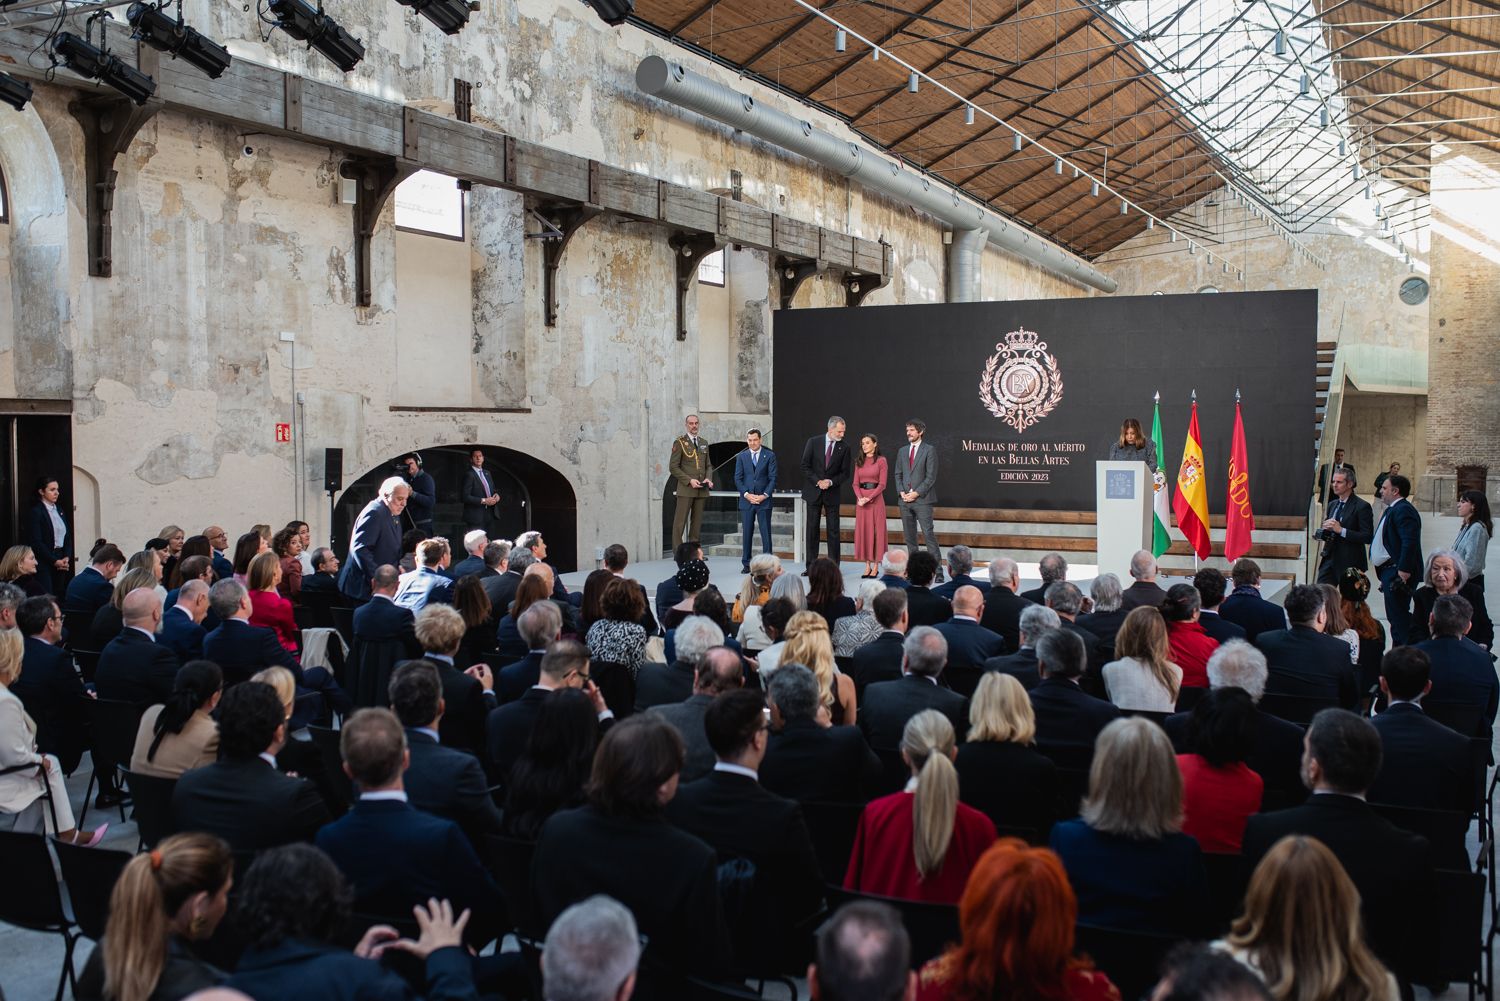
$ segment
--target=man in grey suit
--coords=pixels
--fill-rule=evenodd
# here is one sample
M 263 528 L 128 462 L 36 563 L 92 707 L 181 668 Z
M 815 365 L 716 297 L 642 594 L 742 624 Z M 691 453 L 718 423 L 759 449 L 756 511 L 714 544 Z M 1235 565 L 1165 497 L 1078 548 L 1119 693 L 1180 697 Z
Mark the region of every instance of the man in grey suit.
M 718 695 L 741 688 L 743 684 L 743 666 L 739 653 L 723 646 L 715 646 L 708 649 L 696 662 L 692 695 L 683 702 L 658 705 L 648 710 L 668 720 L 681 734 L 685 748 L 685 757 L 679 781 L 686 782 L 702 778 L 714 769 L 716 757 L 704 729 L 704 713 Z
M 922 441 L 927 426 L 921 419 L 913 418 L 906 423 L 907 446 L 892 458 L 906 545 L 909 553 L 916 550 L 919 526 L 927 549 L 938 562 L 939 567 L 935 581 L 939 583 L 943 580 L 941 558 L 933 526 L 933 512 L 936 501 L 937 454 L 934 447 Z

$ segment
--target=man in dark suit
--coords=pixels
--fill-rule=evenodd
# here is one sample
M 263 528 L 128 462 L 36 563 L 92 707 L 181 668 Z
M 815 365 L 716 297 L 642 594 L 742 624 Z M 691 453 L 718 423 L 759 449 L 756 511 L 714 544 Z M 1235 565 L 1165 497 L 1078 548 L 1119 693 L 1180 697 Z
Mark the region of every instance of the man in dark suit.
M 901 677 L 901 665 L 904 658 L 903 643 L 908 627 L 906 591 L 888 588 L 875 596 L 872 602 L 873 614 L 883 631 L 873 640 L 857 648 L 852 655 L 850 673 L 855 684 L 857 699 L 862 703 L 865 692 L 871 684 L 896 680 Z
M 760 691 L 739 689 L 715 697 L 704 713 L 703 726 L 718 761 L 707 776 L 681 785 L 667 807 L 667 817 L 674 825 L 702 839 L 716 850 L 720 858 L 745 858 L 756 867 L 755 888 L 739 908 L 740 930 L 762 934 L 768 927 L 793 929 L 822 908 L 822 877 L 814 849 L 798 803 L 765 790 L 757 775 L 766 753 L 769 728 L 764 695 Z
M 1045 604 L 1059 616 L 1061 629 L 1076 634 L 1084 645 L 1086 656 L 1085 674 L 1078 680 L 1085 691 L 1101 698 L 1105 695 L 1102 673 L 1106 649 L 1097 636 L 1081 626 L 1075 621 L 1082 611 L 1083 595 L 1075 584 L 1065 581 L 1060 581 L 1048 586 Z
M 202 534 L 208 539 L 211 547 L 211 562 L 217 580 L 230 579 L 233 575 L 233 566 L 227 555 L 230 542 L 226 531 L 222 526 L 212 525 L 203 530 Z
M 432 476 L 424 470 L 420 453 L 409 453 L 399 461 L 404 470 L 403 475 L 411 489 L 404 512 L 404 523 L 430 537 L 434 535 L 433 515 L 437 500 L 435 483 Z
M 1373 514 L 1370 504 L 1356 495 L 1353 468 L 1345 466 L 1334 472 L 1332 483 L 1333 497 L 1327 501 L 1324 520 L 1318 533 L 1323 545 L 1317 571 L 1317 582 L 1338 585 L 1347 569 L 1355 568 L 1361 571 L 1367 570 L 1366 547 L 1373 539 Z
M 935 626 L 948 644 L 947 669 L 950 673 L 957 669 L 978 672 L 987 660 L 1000 654 L 1003 648 L 1003 638 L 980 624 L 985 602 L 978 588 L 966 585 L 956 592 L 953 599 L 952 618 Z
M 742 573 L 748 573 L 751 555 L 753 528 L 758 524 L 761 538 L 761 552 L 773 552 L 771 527 L 772 497 L 777 485 L 777 461 L 775 453 L 761 448 L 761 431 L 753 427 L 747 433 L 747 448 L 736 456 L 734 480 L 738 498 L 742 535 Z
M 422 657 L 437 667 L 442 686 L 445 712 L 439 731 L 443 744 L 478 755 L 484 748 L 487 716 L 497 704 L 494 688 L 494 677 L 488 665 L 482 662 L 461 671 L 456 667 L 455 658 L 466 631 L 463 617 L 450 605 L 430 605 L 415 617 L 415 635 L 423 651 Z
M 1045 633 L 1061 628 L 1061 621 L 1055 610 L 1028 602 L 1020 617 L 1018 626 L 1020 639 L 1019 649 L 1015 653 L 992 657 L 983 663 L 984 671 L 997 671 L 1014 676 L 1028 692 L 1033 689 L 1041 682 L 1040 664 L 1035 645 Z
M 339 578 L 340 591 L 354 600 L 368 599 L 371 592 L 371 581 L 378 567 L 399 564 L 402 555 L 400 519 L 411 491 L 410 486 L 398 475 L 386 479 L 381 485 L 378 496 L 367 504 L 355 521 L 348 553 Z
M 1137 607 L 1147 606 L 1160 608 L 1166 597 L 1166 591 L 1156 583 L 1158 572 L 1156 560 L 1149 551 L 1140 550 L 1133 555 L 1130 562 L 1129 572 L 1134 582 L 1122 592 L 1122 606 L 1127 612 Z
M 1036 649 L 1043 680 L 1028 693 L 1036 720 L 1037 749 L 1060 764 L 1070 767 L 1086 766 L 1091 759 L 1095 740 L 1102 729 L 1121 714 L 1113 704 L 1089 695 L 1078 685 L 1086 664 L 1085 644 L 1075 633 L 1060 628 L 1045 633 L 1038 639 Z
M 801 665 L 791 664 L 780 666 L 769 681 L 768 697 L 772 710 L 772 727 L 766 754 L 758 770 L 762 784 L 772 792 L 801 802 L 865 802 L 878 785 L 882 765 L 858 729 L 852 726 L 826 727 L 817 722 L 820 705 L 817 681 L 811 670 Z
M 519 585 L 519 576 L 509 576 L 509 558 L 512 546 L 508 540 L 491 540 L 484 549 L 484 560 L 487 573 L 481 576 L 481 583 L 491 604 L 490 624 L 497 624 L 506 611 Z
M 1235 562 L 1231 570 L 1232 593 L 1219 606 L 1220 615 L 1226 620 L 1241 627 L 1245 632 L 1245 638 L 1253 643 L 1260 632 L 1287 629 L 1288 621 L 1283 609 L 1260 596 L 1261 570 L 1258 564 L 1245 557 Z
M 540 601 L 527 608 L 517 621 L 517 631 L 529 650 L 525 657 L 500 669 L 496 685 L 497 698 L 502 704 L 519 698 L 539 682 L 541 663 L 549 646 L 560 637 L 562 626 L 561 614 L 554 602 Z
M 494 575 L 493 571 L 489 570 L 484 559 L 484 551 L 490 541 L 484 529 L 474 529 L 465 534 L 463 541 L 465 551 L 468 555 L 462 560 L 452 566 L 449 572 L 454 581 L 472 573 L 482 578 Z
M 1481 710 L 1478 736 L 1489 744 L 1500 698 L 1500 686 L 1489 652 L 1467 638 L 1472 622 L 1472 605 L 1460 595 L 1443 595 L 1436 599 L 1429 621 L 1432 638 L 1415 646 L 1429 657 L 1431 679 L 1433 690 L 1426 700 L 1430 706 L 1440 703 L 1469 705 Z
M 1427 962 L 1436 954 L 1434 937 L 1437 923 L 1430 905 L 1431 858 L 1428 840 L 1398 828 L 1374 812 L 1365 800 L 1367 791 L 1381 769 L 1381 739 L 1371 723 L 1342 709 L 1326 709 L 1316 715 L 1305 737 L 1303 777 L 1312 794 L 1300 807 L 1250 816 L 1242 843 L 1246 870 L 1250 872 L 1276 843 L 1288 835 L 1314 836 L 1332 851 L 1359 892 L 1366 936 L 1377 956 L 1399 977 L 1420 976 L 1428 972 Z
M 404 731 L 395 715 L 383 708 L 364 708 L 345 721 L 339 735 L 343 769 L 359 791 L 359 798 L 347 814 L 317 831 L 316 843 L 336 864 L 349 882 L 355 908 L 364 913 L 406 916 L 414 905 L 434 898 L 450 901 L 456 913 L 467 908 L 480 923 L 494 923 L 505 908 L 499 891 L 457 823 L 414 808 L 402 782 L 410 759 Z M 475 940 L 488 940 L 482 932 L 494 933 L 492 926 L 475 935 Z
M 1020 583 L 1019 570 L 1016 561 L 1008 557 L 1000 556 L 991 560 L 988 567 L 990 587 L 986 595 L 985 608 L 980 620 L 981 625 L 1000 635 L 1005 643 L 1001 653 L 1014 653 L 1019 648 L 1020 640 L 1019 622 L 1021 614 L 1026 608 L 1036 604 L 1018 595 Z
M 920 550 L 910 556 L 907 568 L 907 578 L 910 585 L 907 591 L 907 617 L 912 626 L 922 625 L 933 626 L 952 619 L 953 611 L 951 602 L 931 592 L 930 587 L 938 568 L 937 558 L 925 550 Z
M 341 604 L 344 597 L 338 588 L 337 575 L 339 568 L 339 562 L 332 550 L 326 547 L 317 547 L 311 555 L 312 574 L 303 575 L 301 587 L 302 595 L 306 598 L 326 599 L 331 604 Z
M 442 685 L 436 665 L 424 660 L 404 662 L 392 676 L 389 691 L 391 708 L 405 729 L 410 758 L 403 784 L 409 801 L 416 808 L 457 822 L 476 846 L 483 835 L 500 833 L 501 818 L 488 789 L 488 781 L 476 755 L 440 744 L 439 727 L 445 708 L 442 696 Z
M 721 694 L 740 689 L 743 685 L 743 663 L 738 653 L 723 646 L 711 647 L 696 663 L 692 693 L 684 702 L 654 705 L 649 711 L 658 714 L 677 729 L 683 740 L 685 755 L 679 781 L 685 783 L 701 779 L 713 770 L 716 758 L 704 727 L 704 715 L 709 705 Z
M 976 578 L 972 576 L 974 561 L 972 550 L 968 546 L 956 545 L 948 548 L 946 555 L 948 582 L 933 587 L 932 592 L 951 601 L 958 588 L 964 586 L 975 586 L 987 600 L 992 586 L 989 578 Z
M 470 450 L 470 466 L 464 473 L 461 495 L 465 525 L 471 528 L 493 529 L 498 527 L 501 496 L 497 492 L 495 475 L 484 467 L 484 452 L 477 447 Z
M 713 621 L 702 616 L 689 616 L 674 631 L 675 662 L 671 664 L 642 663 L 637 671 L 635 709 L 641 711 L 659 705 L 677 704 L 688 698 L 692 693 L 697 663 L 710 648 L 722 645 L 724 641 L 723 632 Z
M 210 602 L 221 624 L 206 636 L 203 643 L 204 657 L 219 665 L 223 673 L 226 688 L 247 680 L 255 673 L 267 667 L 278 666 L 287 668 L 296 676 L 301 677 L 300 664 L 281 644 L 272 628 L 252 625 L 249 620 L 252 608 L 249 596 L 243 585 L 230 579 L 217 582 L 210 590 Z
M 530 550 L 512 547 L 508 550 L 504 564 L 505 568 L 497 578 L 487 578 L 485 584 L 486 591 L 491 598 L 494 615 L 497 621 L 508 613 L 509 607 L 513 602 L 527 568 L 536 561 Z
M 114 593 L 113 580 L 124 566 L 126 559 L 120 549 L 112 544 L 106 544 L 93 553 L 90 565 L 86 567 L 69 582 L 63 604 L 64 609 L 94 613 L 110 602 Z
M 904 642 L 903 676 L 898 680 L 871 684 L 866 690 L 858 717 L 858 725 L 873 749 L 890 751 L 899 749 L 905 725 L 912 716 L 927 709 L 937 709 L 950 719 L 958 741 L 963 740 L 968 728 L 968 699 L 940 686 L 939 679 L 946 662 L 947 648 L 943 636 L 931 627 L 920 626 L 911 630 Z
M 377 569 L 372 582 L 373 586 L 370 600 L 355 609 L 353 616 L 353 634 L 356 641 L 370 643 L 386 641 L 400 641 L 406 656 L 413 657 L 420 655 L 421 648 L 415 637 L 415 614 L 409 609 L 398 606 L 392 601 L 399 586 L 399 571 L 391 564 Z
M 1067 561 L 1061 554 L 1053 552 L 1043 556 L 1038 563 L 1041 584 L 1036 588 L 1021 593 L 1021 597 L 1036 604 L 1045 604 L 1045 595 L 1048 588 L 1054 583 L 1066 580 L 1067 568 Z
M 1194 575 L 1193 584 L 1199 594 L 1201 606 L 1199 622 L 1205 633 L 1222 644 L 1232 639 L 1246 639 L 1246 633 L 1243 627 L 1224 618 L 1218 610 L 1225 598 L 1228 582 L 1222 572 L 1212 567 L 1203 567 Z
M 1335 476 L 1341 472 L 1347 472 L 1352 480 L 1355 475 L 1354 467 L 1344 461 L 1345 450 L 1336 447 L 1332 463 L 1320 467 L 1318 482 L 1320 503 L 1327 500 L 1328 494 L 1330 472 Z M 1376 483 L 1377 492 L 1383 481 Z
M 254 851 L 299 841 L 311 841 L 316 831 L 330 819 L 327 807 L 310 781 L 281 774 L 275 767 L 274 757 L 286 741 L 286 711 L 276 691 L 263 683 L 242 683 L 227 688 L 220 701 L 218 762 L 186 772 L 178 779 L 170 807 L 175 831 L 202 831 L 219 836 L 239 851 Z
M 1268 690 L 1280 694 L 1335 700 L 1342 708 L 1353 709 L 1358 703 L 1360 694 L 1348 644 L 1341 639 L 1322 632 L 1327 616 L 1323 593 L 1318 585 L 1294 585 L 1285 601 L 1285 611 L 1291 623 L 1290 629 L 1262 632 L 1254 643 L 1266 655 L 1270 672 Z
M 1409 479 L 1399 474 L 1388 476 L 1382 487 L 1381 496 L 1387 506 L 1373 534 L 1370 550 L 1370 559 L 1380 582 L 1380 589 L 1385 597 L 1386 616 L 1389 623 L 1393 646 L 1407 643 L 1411 619 L 1410 603 L 1412 591 L 1420 581 L 1423 570 L 1423 558 L 1421 548 L 1421 517 L 1409 500 L 1411 485 Z
M 809 438 L 803 449 L 801 464 L 804 480 L 802 495 L 806 505 L 806 565 L 810 566 L 820 555 L 819 534 L 820 513 L 825 524 L 829 556 L 837 564 L 841 558 L 840 512 L 842 485 L 851 479 L 851 460 L 848 447 L 843 441 L 847 425 L 841 417 L 829 417 L 825 435 Z
M 615 543 L 605 547 L 603 555 L 603 567 L 618 578 L 626 579 L 626 571 L 630 563 L 629 550 L 623 544 Z M 644 584 L 636 581 L 642 600 L 644 611 L 639 621 L 648 638 L 655 636 L 660 632 L 658 621 L 651 609 L 651 600 Z M 578 592 L 574 603 L 575 607 L 581 607 L 582 593 Z
M 27 713 L 37 725 L 37 744 L 40 752 L 57 756 L 65 774 L 70 774 L 77 768 L 86 744 L 86 723 L 82 715 L 79 699 L 87 694 L 71 657 L 62 646 L 62 615 L 54 599 L 49 595 L 27 598 L 16 610 L 16 623 L 23 637 L 23 655 L 20 674 L 11 685 L 11 690 L 21 701 Z
M 906 550 L 898 548 L 886 550 L 882 556 L 880 568 L 881 574 L 878 579 L 889 588 L 893 589 L 906 590 L 911 586 L 907 577 L 909 556 Z
M 181 663 L 202 658 L 206 632 L 201 624 L 209 609 L 209 586 L 204 580 L 187 580 L 178 591 L 176 603 L 164 612 L 157 638 L 159 643 L 171 649 Z
M 938 458 L 936 447 L 924 441 L 926 426 L 918 417 L 906 421 L 905 432 L 908 444 L 892 457 L 891 462 L 903 526 L 904 540 L 908 553 L 915 554 L 918 546 L 919 530 L 936 567 L 937 581 L 942 582 L 940 554 L 933 525 L 933 512 L 937 502 L 936 485 Z
M 1123 605 L 1123 593 L 1118 576 L 1112 573 L 1099 574 L 1091 583 L 1090 589 L 1093 611 L 1079 614 L 1075 621 L 1076 625 L 1094 635 L 1097 639 L 1105 661 L 1113 660 L 1115 641 L 1119 630 L 1131 610 Z
M 100 656 L 95 674 L 95 686 L 100 698 L 142 704 L 164 703 L 169 699 L 180 662 L 170 648 L 155 641 L 155 631 L 161 620 L 161 600 L 151 588 L 141 588 L 126 595 L 122 609 L 123 627 L 119 635 L 107 644 Z
M 522 752 L 540 711 L 542 701 L 555 689 L 566 687 L 581 688 L 593 701 L 598 718 L 601 736 L 614 722 L 613 713 L 606 707 L 603 697 L 588 676 L 589 656 L 587 648 L 574 640 L 560 640 L 552 645 L 542 663 L 539 682 L 518 700 L 501 706 L 491 712 L 486 722 L 486 749 L 496 774 L 503 779 Z
M 1382 661 L 1380 686 L 1388 707 L 1372 720 L 1382 742 L 1382 766 L 1369 791 L 1370 801 L 1400 806 L 1460 812 L 1467 816 L 1474 806 L 1474 769 L 1466 737 L 1427 717 L 1420 702 L 1431 689 L 1430 662 L 1426 654 L 1414 647 L 1396 647 L 1386 653 Z M 1468 869 L 1467 859 L 1455 859 L 1458 869 Z

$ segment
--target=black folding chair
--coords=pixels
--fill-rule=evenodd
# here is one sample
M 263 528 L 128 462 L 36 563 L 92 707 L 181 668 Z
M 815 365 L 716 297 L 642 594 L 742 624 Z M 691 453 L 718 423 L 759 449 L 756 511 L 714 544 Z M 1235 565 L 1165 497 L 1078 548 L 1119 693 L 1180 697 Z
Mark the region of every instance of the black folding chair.
M 1432 861 L 1436 867 L 1465 871 L 1473 868 L 1467 855 L 1466 840 L 1470 817 L 1460 811 L 1445 811 L 1377 803 L 1370 803 L 1371 809 L 1398 827 L 1426 838 L 1430 844 Z
M 1248 882 L 1249 873 L 1243 855 L 1236 854 L 1203 852 L 1202 857 L 1205 872 L 1213 934 L 1220 935 L 1227 931 L 1230 924 L 1240 911 Z
M 899 749 L 883 748 L 873 748 L 875 753 L 881 764 L 881 773 L 878 787 L 875 791 L 876 796 L 885 795 L 902 790 L 911 777 L 911 769 L 902 756 Z
M 548 929 L 541 923 L 540 910 L 531 889 L 531 872 L 536 843 L 495 835 L 488 835 L 483 838 L 482 857 L 504 898 L 507 914 L 495 923 L 500 927 L 508 928 L 515 936 L 521 952 L 534 997 L 542 997 L 541 969 L 540 965 L 541 947 Z
M 110 896 L 121 872 L 133 856 L 128 852 L 81 846 L 53 837 L 51 841 L 59 862 L 63 879 L 68 889 L 68 900 L 74 921 L 83 936 L 97 942 L 103 937 L 109 913 Z
M 1164 723 L 1166 719 L 1172 713 L 1157 711 L 1153 711 L 1129 709 L 1121 709 L 1121 714 L 1125 716 L 1146 718 L 1159 725 L 1164 727 Z
M 91 632 L 95 611 L 83 609 L 62 609 L 64 624 L 64 645 L 75 652 L 79 646 L 86 646 Z
M 1470 1001 L 1475 998 L 1476 990 L 1491 998 L 1493 987 L 1493 957 L 1484 940 L 1484 908 L 1485 880 L 1482 874 L 1439 869 L 1434 871 L 1430 889 L 1439 924 L 1438 947 L 1433 974 L 1434 982 L 1461 982 L 1467 984 Z
M 1183 712 L 1190 711 L 1205 696 L 1209 689 L 1205 687 L 1185 687 L 1180 689 L 1175 706 L 1177 712 Z
M 340 801 L 332 805 L 341 812 L 346 811 L 354 801 L 354 792 L 352 784 L 343 769 L 339 731 L 319 726 L 308 726 L 307 730 L 322 762 L 325 771 L 328 777 L 329 790 Z
M 1057 820 L 1062 821 L 1078 816 L 1082 799 L 1087 795 L 1089 780 L 1089 771 L 1071 768 L 1057 767 Z
M 133 802 L 133 816 L 138 828 L 139 850 L 154 848 L 161 840 L 175 832 L 171 812 L 171 803 L 177 779 L 145 775 L 125 770 L 123 774 Z
M 1076 927 L 1076 947 L 1078 952 L 1088 956 L 1102 972 L 1106 974 L 1119 990 L 1122 998 L 1139 998 L 1147 994 L 1159 979 L 1161 965 L 1166 954 L 1180 939 L 1175 936 L 1103 927 L 1079 923 Z
M 810 802 L 800 803 L 803 818 L 809 832 L 824 881 L 836 885 L 841 883 L 846 875 L 858 825 L 865 805 L 856 803 Z
M 957 905 L 911 901 L 857 892 L 830 885 L 827 889 L 828 902 L 831 910 L 836 910 L 844 904 L 861 900 L 874 901 L 888 905 L 898 911 L 911 940 L 911 968 L 918 969 L 926 962 L 938 956 L 960 940 Z
M 1263 696 L 1259 704 L 1260 710 L 1278 718 L 1306 727 L 1317 713 L 1326 708 L 1338 708 L 1338 700 L 1267 692 Z
M 1482 721 L 1482 710 L 1479 706 L 1463 703 L 1422 701 L 1422 708 L 1428 717 L 1469 738 L 1475 737 L 1479 734 Z
M 334 604 L 330 606 L 329 611 L 332 620 L 332 624 L 342 636 L 347 644 L 354 646 L 354 608 Z
M 56 993 L 56 1001 L 62 1001 L 66 987 L 71 984 L 76 994 L 76 984 L 72 958 L 79 935 L 72 920 L 65 914 L 59 885 L 55 877 L 52 859 L 44 835 L 0 831 L 0 857 L 6 860 L 6 876 L 0 883 L 0 922 L 33 931 L 58 934 L 64 938 L 65 952 Z
M 89 726 L 92 771 L 86 788 L 82 812 L 78 819 L 80 828 L 85 821 L 96 784 L 103 790 L 103 776 L 111 776 L 113 788 L 120 788 L 118 772 L 128 767 L 133 750 L 138 729 L 145 707 L 134 703 L 79 696 Z M 121 823 L 126 820 L 123 802 L 119 806 Z
M 591 662 L 589 671 L 591 679 L 602 695 L 608 708 L 613 711 L 617 719 L 623 719 L 634 714 L 636 695 L 636 682 L 628 667 L 617 663 L 596 660 Z
M 0 776 L 31 772 L 40 785 L 40 798 L 45 801 L 52 823 L 52 831 L 59 830 L 55 803 L 52 796 L 51 787 L 42 765 L 30 763 L 25 763 L 0 769 Z
M 94 650 L 86 649 L 80 646 L 71 649 L 71 653 L 85 683 L 93 683 L 99 660 L 102 654 L 102 650 Z

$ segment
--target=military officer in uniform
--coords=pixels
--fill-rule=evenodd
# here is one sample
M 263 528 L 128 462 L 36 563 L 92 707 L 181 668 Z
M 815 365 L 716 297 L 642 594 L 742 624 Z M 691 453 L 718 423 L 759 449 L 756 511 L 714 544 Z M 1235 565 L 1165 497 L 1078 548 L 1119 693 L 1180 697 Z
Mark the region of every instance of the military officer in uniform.
M 699 539 L 705 503 L 713 484 L 709 476 L 708 443 L 699 436 L 700 421 L 696 414 L 689 414 L 685 421 L 686 433 L 674 440 L 668 469 L 677 482 L 672 538 L 668 547 L 673 549 L 682 542 Z M 684 537 L 684 528 L 690 512 L 691 518 L 688 534 Z

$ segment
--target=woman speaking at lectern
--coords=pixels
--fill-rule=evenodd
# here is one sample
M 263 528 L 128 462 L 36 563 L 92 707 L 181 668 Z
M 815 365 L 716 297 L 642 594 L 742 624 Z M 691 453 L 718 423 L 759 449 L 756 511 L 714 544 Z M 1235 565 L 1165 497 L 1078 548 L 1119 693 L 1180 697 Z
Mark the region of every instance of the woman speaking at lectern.
M 1122 424 L 1118 441 L 1110 446 L 1108 457 L 1110 461 L 1143 461 L 1153 474 L 1157 472 L 1158 462 L 1154 443 L 1143 436 L 1139 421 L 1133 418 L 1127 418 Z

